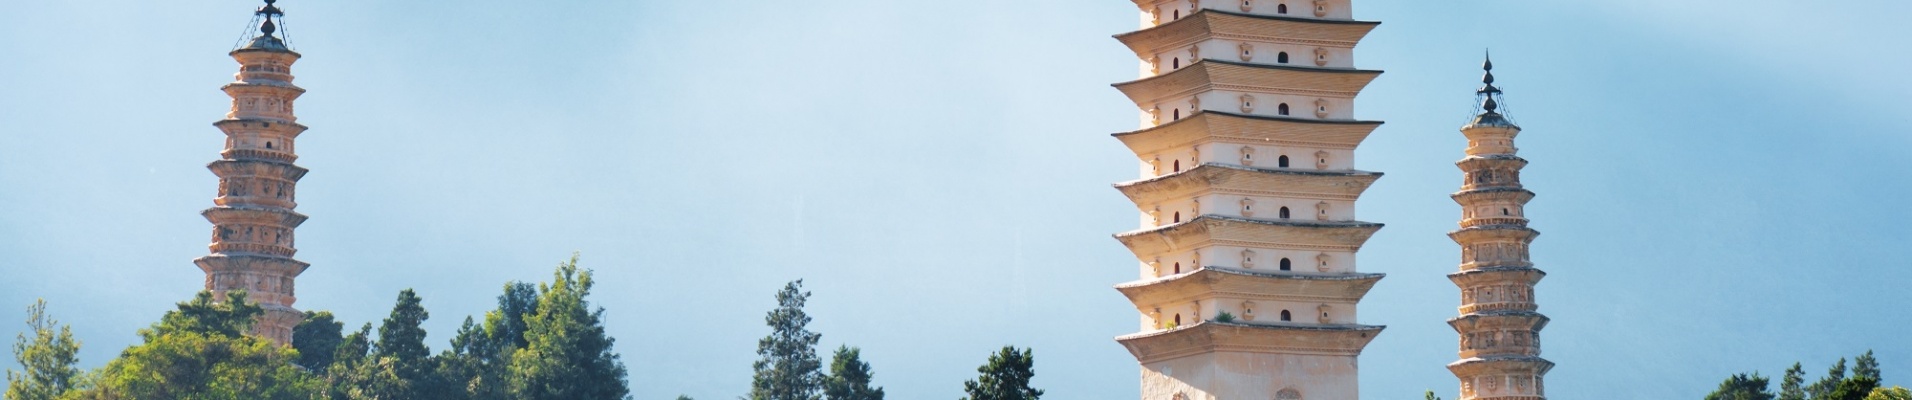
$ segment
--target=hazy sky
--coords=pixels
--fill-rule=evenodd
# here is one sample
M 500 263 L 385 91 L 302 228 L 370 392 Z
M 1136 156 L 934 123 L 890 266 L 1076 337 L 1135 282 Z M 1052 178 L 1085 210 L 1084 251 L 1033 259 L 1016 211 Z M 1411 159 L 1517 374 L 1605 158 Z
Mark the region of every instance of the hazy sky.
M 1136 109 L 1108 84 L 1136 78 L 1135 56 L 1108 35 L 1136 29 L 1136 8 L 1121 0 L 465 1 L 284 0 L 291 43 L 306 56 L 294 69 L 302 86 L 300 164 L 313 170 L 300 184 L 299 258 L 314 264 L 299 280 L 299 309 L 334 311 L 351 326 L 385 317 L 399 289 L 416 288 L 434 317 L 426 325 L 437 350 L 464 317 L 484 312 L 507 280 L 542 280 L 574 250 L 599 277 L 596 293 L 640 399 L 731 398 L 746 392 L 764 314 L 782 283 L 802 277 L 816 294 L 809 309 L 826 346 L 859 345 L 893 399 L 955 398 L 990 350 L 1006 344 L 1035 347 L 1039 385 L 1054 399 L 1135 399 L 1139 368 L 1112 337 L 1136 330 L 1136 311 L 1110 286 L 1137 278 L 1135 259 L 1108 235 L 1136 227 L 1135 209 L 1109 184 L 1135 178 L 1136 160 L 1110 133 L 1135 129 Z M 1777 374 L 1796 360 L 1816 374 L 1836 358 L 1878 349 L 1888 384 L 1912 385 L 1911 257 L 1912 100 L 1909 2 L 1734 0 L 1356 0 L 1356 18 L 1385 22 L 1357 48 L 1357 66 L 1388 71 L 1358 98 L 1357 117 L 1389 121 L 1358 151 L 1358 168 L 1388 173 L 1359 203 L 1360 219 L 1388 224 L 1361 252 L 1359 269 L 1390 274 L 1361 303 L 1361 322 L 1389 327 L 1362 355 L 1362 389 L 1368 398 L 1416 398 L 1429 388 L 1453 398 L 1454 316 L 1458 290 L 1443 277 L 1460 259 L 1446 232 L 1455 227 L 1462 137 L 1483 48 L 1492 47 L 1511 113 L 1524 127 L 1525 184 L 1540 195 L 1527 209 L 1541 235 L 1532 254 L 1549 276 L 1539 287 L 1553 398 L 1698 398 L 1733 371 Z M 20 330 L 25 306 L 38 296 L 85 341 L 83 364 L 97 366 L 137 339 L 133 333 L 200 288 L 204 277 L 189 260 L 205 254 L 211 225 L 197 214 L 210 205 L 217 181 L 203 166 L 217 157 L 232 61 L 227 56 L 256 1 L 11 1 L 0 21 L 0 335 Z

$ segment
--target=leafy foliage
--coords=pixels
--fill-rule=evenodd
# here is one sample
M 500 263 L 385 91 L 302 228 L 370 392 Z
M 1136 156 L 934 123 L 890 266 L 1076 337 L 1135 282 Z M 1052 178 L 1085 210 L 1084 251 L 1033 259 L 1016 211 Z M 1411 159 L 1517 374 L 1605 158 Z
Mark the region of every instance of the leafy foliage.
M 1214 320 L 1218 322 L 1227 323 L 1234 322 L 1236 318 L 1233 314 L 1225 311 L 1219 313 Z
M 298 359 L 296 351 L 265 339 L 246 335 L 254 318 L 264 313 L 258 305 L 246 303 L 243 290 L 226 293 L 225 301 L 215 301 L 211 292 L 200 292 L 192 301 L 178 304 L 176 311 L 168 312 L 157 325 L 140 332 L 144 342 L 128 349 L 102 369 L 95 386 L 77 395 L 85 399 L 310 399 L 321 383 L 293 363 Z
M 1441 400 L 1441 398 L 1436 396 L 1436 395 L 1431 389 L 1425 392 L 1424 400 Z
M 824 378 L 824 399 L 829 400 L 883 400 L 885 394 L 883 388 L 870 386 L 873 374 L 869 365 L 860 359 L 860 349 L 841 345 L 834 354 L 829 375 Z
M 806 326 L 812 319 L 802 310 L 811 293 L 802 291 L 802 280 L 789 283 L 775 295 L 779 305 L 765 316 L 765 323 L 772 328 L 772 333 L 759 341 L 758 354 L 762 357 L 753 364 L 754 375 L 749 400 L 817 400 L 822 387 L 821 363 L 814 348 L 822 336 L 807 330 Z
M 1773 400 L 1776 396 L 1769 391 L 1769 379 L 1761 376 L 1757 373 L 1749 375 L 1741 373 L 1733 376 L 1722 382 L 1717 390 L 1707 395 L 1705 400 Z
M 1030 387 L 1030 382 L 1034 375 L 1032 349 L 1025 349 L 1018 351 L 1014 346 L 1006 346 L 990 356 L 986 364 L 978 368 L 979 379 L 964 382 L 966 396 L 962 400 L 1038 400 L 1044 391 Z
M 606 333 L 602 323 L 604 310 L 600 308 L 593 310 L 586 298 L 594 284 L 591 271 L 578 269 L 578 257 L 574 254 L 570 260 L 558 266 L 552 284 L 540 285 L 535 311 L 524 316 L 524 329 L 525 346 L 514 351 L 507 369 L 507 386 L 514 399 L 556 399 L 575 400 L 622 399 L 628 395 L 626 369 L 613 349 L 614 340 Z
M 62 324 L 46 315 L 46 302 L 42 299 L 28 307 L 27 324 L 32 337 L 25 333 L 18 335 L 12 349 L 12 354 L 23 370 L 17 373 L 9 368 L 6 373 L 8 384 L 3 398 L 13 400 L 51 400 L 80 384 L 81 372 L 76 366 L 80 342 L 73 338 L 70 327 Z
M 1865 400 L 1912 400 L 1912 392 L 1905 388 L 1896 386 L 1891 388 L 1878 388 L 1865 398 Z
M 297 363 L 309 370 L 322 372 L 328 369 L 336 359 L 338 347 L 344 342 L 343 331 L 343 323 L 337 322 L 332 313 L 325 311 L 306 311 L 302 322 L 293 329 L 293 345 L 300 355 Z
M 1784 374 L 1782 379 L 1780 392 L 1778 394 L 1778 400 L 1806 400 L 1806 394 L 1804 386 L 1804 373 L 1801 363 L 1796 362 L 1793 366 L 1787 369 Z

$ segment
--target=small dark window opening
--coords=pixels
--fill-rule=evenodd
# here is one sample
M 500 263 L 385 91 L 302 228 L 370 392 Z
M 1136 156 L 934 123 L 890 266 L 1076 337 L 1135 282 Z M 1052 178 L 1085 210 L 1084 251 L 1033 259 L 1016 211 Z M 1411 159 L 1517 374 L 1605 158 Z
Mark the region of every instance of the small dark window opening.
M 1286 219 L 1290 218 L 1291 214 L 1289 208 L 1285 207 L 1281 207 L 1278 212 L 1279 218 Z
M 1173 119 L 1178 121 L 1181 115 L 1181 114 L 1178 107 L 1178 109 L 1173 110 Z
M 1172 166 L 1173 164 L 1173 171 L 1176 172 L 1180 172 L 1181 170 L 1180 164 L 1179 160 L 1174 160 Z
M 1173 264 L 1174 272 L 1175 274 L 1179 274 L 1182 272 L 1181 268 L 1181 264 L 1178 262 Z
M 1172 60 L 1172 69 L 1179 69 L 1180 65 L 1179 61 L 1179 57 L 1174 57 Z
M 1179 314 L 1175 314 L 1177 315 L 1174 315 L 1174 321 L 1175 325 L 1179 326 L 1181 323 L 1181 317 Z
M 1173 11 L 1173 19 L 1179 19 L 1180 15 L 1180 13 L 1179 9 Z
M 1280 52 L 1277 56 L 1277 62 L 1284 64 L 1289 63 L 1289 54 L 1285 52 Z
M 1283 103 L 1278 105 L 1277 110 L 1278 115 L 1286 116 L 1290 114 L 1290 109 L 1289 104 Z
M 1283 155 L 1278 158 L 1277 163 L 1279 168 L 1287 168 L 1290 164 L 1290 160 L 1288 156 Z
M 1277 6 L 1277 13 L 1282 14 L 1287 14 L 1288 12 L 1288 6 L 1284 4 L 1281 4 Z
M 1173 215 L 1173 222 L 1176 223 L 1180 223 L 1181 221 L 1181 216 L 1179 212 L 1175 212 Z
M 1507 208 L 1503 208 L 1503 216 L 1510 216 L 1510 210 Z
M 1280 320 L 1285 322 L 1286 321 L 1292 321 L 1292 313 L 1288 310 L 1283 310 L 1280 314 Z
M 1288 271 L 1292 270 L 1292 261 L 1287 258 L 1282 258 L 1279 263 L 1279 270 L 1284 271 Z
M 273 149 L 273 143 L 269 141 L 267 143 L 266 141 L 265 148 L 268 149 Z

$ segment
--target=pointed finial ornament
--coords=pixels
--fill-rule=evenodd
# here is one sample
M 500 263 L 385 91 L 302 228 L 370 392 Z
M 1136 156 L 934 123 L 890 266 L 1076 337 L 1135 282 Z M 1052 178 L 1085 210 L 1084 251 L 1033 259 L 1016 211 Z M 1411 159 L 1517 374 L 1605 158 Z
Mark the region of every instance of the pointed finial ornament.
M 280 30 L 279 24 L 283 23 L 282 19 L 284 12 L 274 4 L 279 0 L 264 0 L 265 5 L 256 10 L 255 14 L 262 20 L 258 28 L 259 35 L 251 39 L 237 49 L 269 50 L 278 51 L 291 51 L 285 41 L 276 35 Z
M 1484 86 L 1477 91 L 1477 94 L 1488 95 L 1502 93 L 1500 89 L 1494 86 L 1495 80 L 1494 76 L 1492 75 L 1493 65 L 1491 61 L 1491 54 L 1488 54 L 1483 64 L 1484 75 L 1483 79 Z
M 266 5 L 257 10 L 256 14 L 263 17 L 264 21 L 261 25 L 260 30 L 265 36 L 271 36 L 277 31 L 276 26 L 272 21 L 274 17 L 282 17 L 284 14 L 282 10 L 276 7 L 277 0 L 263 0 Z
M 1482 78 L 1483 86 L 1476 91 L 1479 98 L 1479 114 L 1475 116 L 1469 127 L 1490 126 L 1503 126 L 1518 129 L 1508 117 L 1498 112 L 1501 106 L 1499 98 L 1503 95 L 1503 91 L 1495 85 L 1495 78 L 1492 73 L 1493 67 L 1490 53 L 1484 57 L 1482 67 L 1484 74 Z

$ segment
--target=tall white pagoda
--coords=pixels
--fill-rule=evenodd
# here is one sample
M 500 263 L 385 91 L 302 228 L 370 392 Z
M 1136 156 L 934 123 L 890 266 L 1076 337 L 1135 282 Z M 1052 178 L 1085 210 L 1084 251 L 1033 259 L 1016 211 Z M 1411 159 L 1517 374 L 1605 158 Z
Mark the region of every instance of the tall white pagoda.
M 294 211 L 296 184 L 308 170 L 293 164 L 297 157 L 295 139 L 308 128 L 297 123 L 292 104 L 305 90 L 293 85 L 290 66 L 300 58 L 276 33 L 275 21 L 284 15 L 273 0 L 265 0 L 266 5 L 256 12 L 263 20 L 257 35 L 229 54 L 241 65 L 235 81 L 221 87 L 232 99 L 232 106 L 225 118 L 213 124 L 225 134 L 223 157 L 207 166 L 220 180 L 214 206 L 201 212 L 214 226 L 209 255 L 193 260 L 206 275 L 205 288 L 221 296 L 232 290 L 247 290 L 248 300 L 262 306 L 266 312 L 253 327 L 254 334 L 282 344 L 291 344 L 292 330 L 303 318 L 295 308 L 294 279 L 310 265 L 295 259 L 294 229 L 308 218 Z
M 1382 174 L 1354 169 L 1354 150 L 1381 122 L 1354 119 L 1354 97 L 1382 72 L 1354 68 L 1353 49 L 1378 23 L 1352 20 L 1351 0 L 1132 0 L 1141 10 L 1141 30 L 1115 36 L 1141 59 L 1141 79 L 1114 85 L 1141 109 L 1141 130 L 1114 134 L 1139 157 L 1141 179 L 1114 185 L 1140 209 L 1140 229 L 1115 235 L 1140 260 L 1140 279 L 1116 286 L 1140 313 L 1140 332 L 1116 338 L 1140 361 L 1142 400 L 1358 399 L 1358 355 L 1384 327 L 1358 324 L 1357 304 L 1384 275 L 1358 272 L 1355 254 L 1382 225 L 1356 220 L 1356 199 Z
M 1460 130 L 1468 140 L 1465 158 L 1457 163 L 1465 177 L 1461 190 L 1451 196 L 1463 209 L 1459 228 L 1448 235 L 1462 247 L 1460 270 L 1447 276 L 1461 289 L 1460 316 L 1447 321 L 1460 335 L 1459 360 L 1448 365 L 1448 369 L 1460 379 L 1460 400 L 1545 400 L 1544 376 L 1555 364 L 1540 357 L 1540 332 L 1550 320 L 1538 312 L 1534 287 L 1545 275 L 1529 258 L 1529 245 L 1540 233 L 1530 227 L 1522 209 L 1536 195 L 1522 186 L 1519 173 L 1529 163 L 1517 155 L 1514 139 L 1522 130 L 1499 111 L 1502 91 L 1494 85 L 1491 60 L 1485 62 L 1484 86 L 1477 91 L 1482 111 Z

